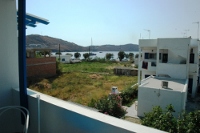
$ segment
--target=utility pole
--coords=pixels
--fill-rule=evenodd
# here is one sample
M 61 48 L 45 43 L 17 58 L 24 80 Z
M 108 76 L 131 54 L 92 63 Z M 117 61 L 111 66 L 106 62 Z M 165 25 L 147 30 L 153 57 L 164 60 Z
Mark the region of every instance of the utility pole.
M 59 46 L 59 63 L 60 61 L 60 53 L 61 55 L 60 50 L 60 43 Z

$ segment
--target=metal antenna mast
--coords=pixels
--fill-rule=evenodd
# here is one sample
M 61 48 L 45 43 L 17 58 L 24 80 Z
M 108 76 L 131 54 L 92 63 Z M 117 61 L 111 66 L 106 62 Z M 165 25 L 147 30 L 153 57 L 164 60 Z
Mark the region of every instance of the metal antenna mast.
M 197 38 L 199 41 L 199 21 L 197 22 L 192 22 L 195 23 L 198 25 L 197 32 Z
M 143 29 L 149 33 L 149 40 L 150 38 L 151 30 L 145 29 Z

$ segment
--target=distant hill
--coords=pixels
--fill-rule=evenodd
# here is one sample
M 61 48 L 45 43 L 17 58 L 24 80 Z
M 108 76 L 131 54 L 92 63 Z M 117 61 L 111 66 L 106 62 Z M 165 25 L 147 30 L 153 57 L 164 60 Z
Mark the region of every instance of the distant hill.
M 121 51 L 119 50 L 126 51 L 138 51 L 138 45 L 134 44 L 125 44 L 123 45 L 102 45 L 97 47 L 97 50 L 100 51 Z
M 72 42 L 70 42 L 60 39 L 47 36 L 35 35 L 27 35 L 26 38 L 26 45 L 33 44 L 40 44 L 45 45 L 53 51 L 55 52 L 58 51 L 58 44 L 60 44 L 61 53 L 62 52 L 79 52 L 88 51 L 89 49 L 89 47 L 86 47 L 80 46 Z M 138 45 L 134 44 L 115 45 L 106 44 L 107 45 L 95 46 L 90 46 L 90 50 L 91 49 L 94 51 L 121 51 L 119 50 L 126 51 L 138 51 Z

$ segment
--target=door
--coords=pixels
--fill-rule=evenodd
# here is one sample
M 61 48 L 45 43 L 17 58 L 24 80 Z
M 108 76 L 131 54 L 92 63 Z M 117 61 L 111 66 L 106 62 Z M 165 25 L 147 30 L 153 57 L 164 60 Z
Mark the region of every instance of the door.
M 193 81 L 193 79 L 191 78 L 189 78 L 188 89 L 188 93 L 192 93 Z
M 168 61 L 168 54 L 163 54 L 162 63 L 167 63 Z

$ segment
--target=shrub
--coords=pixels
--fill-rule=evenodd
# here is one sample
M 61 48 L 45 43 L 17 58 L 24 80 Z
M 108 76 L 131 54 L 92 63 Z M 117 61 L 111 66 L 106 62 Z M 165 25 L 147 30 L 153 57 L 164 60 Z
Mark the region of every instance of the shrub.
M 112 58 L 113 58 L 113 54 L 111 53 L 106 53 L 106 59 L 109 60 Z
M 88 105 L 91 107 L 95 107 L 97 109 L 102 113 L 110 115 L 115 117 L 120 118 L 124 116 L 126 112 L 122 107 L 121 104 L 121 100 L 122 100 L 120 96 L 118 95 L 110 95 L 109 97 L 105 96 L 99 100 L 97 101 L 93 99 L 91 101 Z
M 153 112 L 145 113 L 144 119 L 143 117 L 142 121 L 142 125 L 143 125 L 155 128 L 172 133 L 199 133 L 200 131 L 200 127 L 199 129 L 200 123 L 200 110 L 194 111 L 195 112 L 185 113 L 186 112 L 181 113 L 179 117 L 177 118 L 174 117 L 172 113 L 175 112 L 172 105 L 171 104 L 166 107 L 166 110 L 163 111 L 161 107 L 159 106 L 154 107 L 152 111 Z
M 166 131 L 169 132 L 176 132 L 176 119 L 173 115 L 172 113 L 174 112 L 173 106 L 171 104 L 166 107 L 166 111 L 163 111 L 161 107 L 159 106 L 154 107 L 152 112 L 146 113 L 145 112 L 145 116 L 143 120 L 142 118 L 142 125 L 143 125 L 156 128 L 160 130 Z
M 188 113 L 183 112 L 180 116 L 177 121 L 177 132 L 180 133 L 186 132 L 189 133 L 199 133 L 200 131 L 200 110 L 196 110 L 196 111 Z
M 127 105 L 127 106 L 131 105 L 136 98 L 137 98 L 138 90 L 138 86 L 134 86 L 133 88 L 131 87 L 127 88 L 123 91 L 122 92 L 120 95 L 122 98 L 122 105 Z

